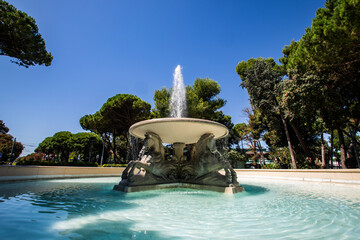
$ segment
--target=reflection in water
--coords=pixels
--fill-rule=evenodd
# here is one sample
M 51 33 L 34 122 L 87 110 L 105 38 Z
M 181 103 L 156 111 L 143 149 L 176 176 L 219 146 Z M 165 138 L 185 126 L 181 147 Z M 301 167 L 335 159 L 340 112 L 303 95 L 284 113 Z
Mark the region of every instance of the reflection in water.
M 280 238 L 289 239 L 356 239 L 360 234 L 360 230 L 356 227 L 360 219 L 360 189 L 349 186 L 295 182 L 240 179 L 247 191 L 231 196 L 214 192 L 186 189 L 168 189 L 128 194 L 111 190 L 113 185 L 119 182 L 119 178 L 101 178 L 97 179 L 82 179 L 34 181 L 0 184 L 0 225 L 0 235 L 2 239 L 22 239 L 26 236 L 32 239 L 195 239 L 217 239 L 227 237 L 231 239 L 276 239 Z

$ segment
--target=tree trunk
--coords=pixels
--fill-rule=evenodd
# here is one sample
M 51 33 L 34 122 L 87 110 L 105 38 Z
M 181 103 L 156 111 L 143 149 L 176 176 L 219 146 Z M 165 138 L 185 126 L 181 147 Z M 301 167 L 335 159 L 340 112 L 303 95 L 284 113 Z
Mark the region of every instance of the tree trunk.
M 116 135 L 114 131 L 113 133 L 113 149 L 114 163 L 117 163 L 117 159 L 116 148 Z
M 324 135 L 322 131 L 321 136 L 321 154 L 322 168 L 324 168 L 322 169 L 327 168 L 328 163 L 326 161 L 325 150 L 324 139 Z
M 341 166 L 343 169 L 347 169 L 346 164 L 345 166 L 346 156 L 346 151 L 344 139 L 343 132 L 340 128 L 337 128 L 337 130 L 339 138 L 340 145 L 341 161 Z
M 262 163 L 262 165 L 265 165 L 265 160 L 264 155 L 262 149 L 262 147 L 260 141 L 256 142 L 258 143 L 258 147 L 260 152 Z
M 351 140 L 353 144 L 353 147 L 354 155 L 359 169 L 360 167 L 360 163 L 357 150 L 356 143 L 357 145 L 356 138 L 356 132 L 355 130 L 351 130 L 350 135 L 351 133 L 351 139 L 353 140 Z
M 290 137 L 286 121 L 283 117 L 281 112 L 280 111 L 280 115 L 282 122 L 283 123 L 286 136 L 288 144 L 288 147 L 290 152 L 292 163 L 292 167 L 293 169 L 297 169 L 297 167 L 295 157 L 293 151 Z
M 329 156 L 330 160 L 330 168 L 333 169 L 333 130 L 331 131 L 330 144 L 330 152 Z
M 356 143 L 355 142 L 353 148 L 354 146 L 354 153 L 358 166 L 359 169 L 360 167 L 360 163 L 357 151 Z
M 253 161 L 256 167 L 257 163 L 257 150 L 256 152 L 257 148 L 257 145 L 255 140 L 253 141 L 248 141 L 251 143 L 251 147 L 254 154 Z
M 307 157 L 311 158 L 311 156 L 310 152 L 305 143 L 303 140 L 302 136 L 301 134 L 292 122 L 290 120 L 290 124 L 295 133 L 304 152 L 306 156 Z

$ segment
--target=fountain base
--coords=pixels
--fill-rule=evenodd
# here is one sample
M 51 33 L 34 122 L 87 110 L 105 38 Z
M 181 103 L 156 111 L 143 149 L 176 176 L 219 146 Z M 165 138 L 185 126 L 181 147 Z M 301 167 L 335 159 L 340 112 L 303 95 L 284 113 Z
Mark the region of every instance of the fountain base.
M 125 186 L 120 184 L 113 187 L 113 190 L 129 193 L 136 192 L 152 190 L 156 190 L 172 188 L 186 188 L 199 190 L 203 190 L 212 191 L 228 194 L 233 194 L 244 191 L 244 187 L 242 186 L 234 186 L 231 184 L 227 187 L 215 186 L 207 185 L 203 185 L 188 183 L 167 183 L 163 184 L 146 185 L 134 186 Z
M 222 138 L 228 134 L 228 129 L 221 124 L 207 120 L 186 118 L 175 118 L 173 119 L 155 119 L 139 122 L 130 127 L 129 133 L 134 136 L 144 139 L 144 144 L 137 160 L 130 161 L 122 174 L 122 178 L 119 184 L 114 186 L 114 190 L 125 192 L 133 192 L 171 188 L 186 188 L 202 190 L 207 190 L 232 194 L 244 191 L 244 188 L 238 183 L 236 173 L 229 162 L 216 148 L 215 139 Z M 162 141 L 172 144 L 174 153 L 166 158 L 165 151 Z

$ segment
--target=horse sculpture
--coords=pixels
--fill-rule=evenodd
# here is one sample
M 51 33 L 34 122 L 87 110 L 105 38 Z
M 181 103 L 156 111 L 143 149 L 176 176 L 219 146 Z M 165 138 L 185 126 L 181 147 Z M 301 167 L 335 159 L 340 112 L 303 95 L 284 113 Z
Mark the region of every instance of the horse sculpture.
M 165 160 L 164 147 L 163 147 L 161 138 L 155 133 L 148 132 L 145 136 L 144 145 L 139 155 L 139 160 L 134 160 L 129 162 L 128 165 L 122 174 L 122 184 L 130 185 L 132 183 L 137 185 L 144 184 L 154 184 L 170 182 L 176 179 L 176 174 L 177 167 L 169 161 Z M 136 169 L 140 170 L 135 174 Z
M 202 135 L 196 144 L 192 149 L 191 155 L 192 169 L 189 165 L 183 170 L 188 172 L 192 177 L 191 182 L 204 184 L 215 185 L 227 185 L 232 184 L 236 186 L 239 186 L 237 179 L 236 173 L 233 169 L 230 164 L 220 153 L 216 148 L 214 137 L 213 133 L 207 133 Z M 217 171 L 224 170 L 225 172 L 225 177 Z

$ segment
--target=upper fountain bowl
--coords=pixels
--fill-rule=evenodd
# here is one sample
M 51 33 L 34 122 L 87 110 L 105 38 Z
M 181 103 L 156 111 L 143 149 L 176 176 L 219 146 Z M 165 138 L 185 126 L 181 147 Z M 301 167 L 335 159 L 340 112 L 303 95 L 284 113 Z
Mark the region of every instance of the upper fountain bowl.
M 211 133 L 215 135 L 214 139 L 219 139 L 227 136 L 229 132 L 227 128 L 222 124 L 212 121 L 202 119 L 190 118 L 159 118 L 157 119 L 153 119 L 142 121 L 132 125 L 129 130 L 130 134 L 134 136 L 139 138 L 144 139 L 147 132 L 152 132 L 158 134 L 161 138 L 164 143 L 170 143 L 168 144 L 179 143 L 192 144 L 197 142 L 202 135 L 206 133 Z

